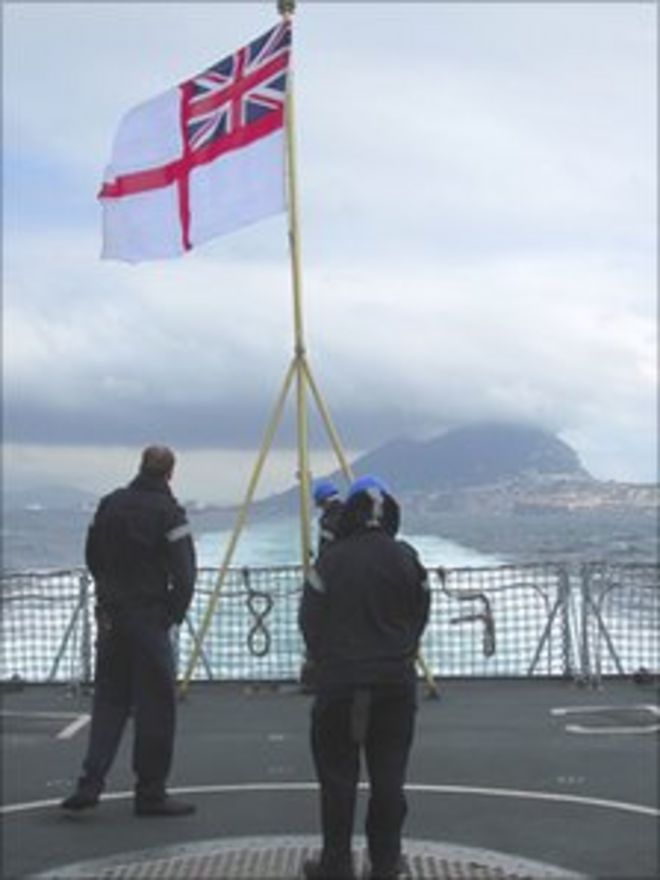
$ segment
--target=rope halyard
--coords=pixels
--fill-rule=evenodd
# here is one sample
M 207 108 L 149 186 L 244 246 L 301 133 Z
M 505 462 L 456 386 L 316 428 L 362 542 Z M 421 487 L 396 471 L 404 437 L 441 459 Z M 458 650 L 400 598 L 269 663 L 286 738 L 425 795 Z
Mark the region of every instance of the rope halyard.
M 253 589 L 250 582 L 250 570 L 246 565 L 242 570 L 242 575 L 244 586 L 247 592 L 247 607 L 254 620 L 248 632 L 247 643 L 250 654 L 255 657 L 264 657 L 269 653 L 271 646 L 271 634 L 265 623 L 265 619 L 273 608 L 274 601 L 270 593 Z

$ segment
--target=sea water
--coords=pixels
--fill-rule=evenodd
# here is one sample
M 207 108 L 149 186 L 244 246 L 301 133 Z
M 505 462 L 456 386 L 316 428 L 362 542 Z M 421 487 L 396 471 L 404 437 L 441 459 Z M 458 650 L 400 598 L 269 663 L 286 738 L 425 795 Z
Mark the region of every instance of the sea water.
M 300 562 L 300 550 L 301 542 L 299 521 L 294 517 L 282 517 L 275 520 L 263 521 L 246 525 L 240 533 L 230 563 L 236 566 L 274 566 L 296 564 Z M 403 533 L 399 537 L 413 545 L 417 550 L 424 565 L 428 567 L 439 566 L 450 568 L 473 567 L 489 567 L 503 564 L 505 560 L 493 555 L 488 555 L 446 539 L 428 534 Z M 232 534 L 232 529 L 216 532 L 205 532 L 195 538 L 199 567 L 217 567 L 222 563 Z M 317 546 L 316 524 L 312 534 L 312 547 Z
M 4 511 L 2 527 L 2 567 L 4 573 L 74 568 L 84 566 L 84 539 L 93 512 L 85 510 L 8 510 Z M 256 566 L 261 567 L 299 564 L 301 560 L 299 519 L 293 515 L 248 522 L 240 533 L 231 561 L 232 566 Z M 502 557 L 481 553 L 474 549 L 435 535 L 403 532 L 400 537 L 410 542 L 418 551 L 426 566 L 465 567 L 495 566 L 505 561 Z M 220 567 L 224 558 L 233 530 L 200 531 L 192 518 L 199 567 Z M 317 546 L 317 525 L 314 521 L 312 532 L 312 548 Z

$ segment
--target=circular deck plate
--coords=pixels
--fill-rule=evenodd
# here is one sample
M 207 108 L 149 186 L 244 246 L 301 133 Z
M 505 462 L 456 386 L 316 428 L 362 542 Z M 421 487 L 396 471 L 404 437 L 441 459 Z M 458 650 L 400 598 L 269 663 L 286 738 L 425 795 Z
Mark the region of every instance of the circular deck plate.
M 319 837 L 311 836 L 275 836 L 231 838 L 156 848 L 58 867 L 32 876 L 35 880 L 79 878 L 132 878 L 136 880 L 181 878 L 237 880 L 243 878 L 275 880 L 302 877 L 301 867 L 304 861 L 318 855 Z M 584 880 L 584 876 L 552 865 L 487 850 L 419 840 L 405 840 L 404 847 L 408 868 L 407 877 L 452 880 L 534 880 L 541 878 L 564 878 L 568 880 Z M 364 838 L 356 837 L 354 846 L 356 877 L 366 877 L 368 869 Z

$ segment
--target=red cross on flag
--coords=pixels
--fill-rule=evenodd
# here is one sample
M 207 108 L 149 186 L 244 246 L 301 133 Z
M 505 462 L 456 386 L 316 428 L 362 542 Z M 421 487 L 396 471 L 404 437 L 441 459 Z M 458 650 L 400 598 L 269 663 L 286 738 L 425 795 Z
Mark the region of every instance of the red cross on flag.
M 285 209 L 285 154 L 284 131 L 286 83 L 291 44 L 291 24 L 285 19 L 280 24 L 194 78 L 130 110 L 121 120 L 99 196 L 103 207 L 103 257 L 133 262 L 178 256 L 201 243 Z

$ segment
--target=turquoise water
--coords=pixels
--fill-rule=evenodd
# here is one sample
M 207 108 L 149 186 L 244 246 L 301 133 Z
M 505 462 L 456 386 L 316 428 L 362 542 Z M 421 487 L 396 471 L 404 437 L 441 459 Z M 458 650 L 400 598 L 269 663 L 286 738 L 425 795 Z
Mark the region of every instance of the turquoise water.
M 274 521 L 246 525 L 241 533 L 231 561 L 232 565 L 266 566 L 296 564 L 300 562 L 300 539 L 299 524 L 297 518 L 282 518 Z M 446 567 L 467 567 L 494 566 L 503 564 L 504 560 L 495 556 L 484 554 L 451 541 L 431 535 L 402 533 L 401 537 L 416 547 L 424 564 L 428 567 L 442 565 Z M 231 530 L 204 533 L 198 537 L 196 544 L 200 568 L 218 566 L 222 563 L 231 535 Z M 315 530 L 313 536 L 313 546 L 317 546 Z

